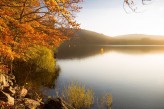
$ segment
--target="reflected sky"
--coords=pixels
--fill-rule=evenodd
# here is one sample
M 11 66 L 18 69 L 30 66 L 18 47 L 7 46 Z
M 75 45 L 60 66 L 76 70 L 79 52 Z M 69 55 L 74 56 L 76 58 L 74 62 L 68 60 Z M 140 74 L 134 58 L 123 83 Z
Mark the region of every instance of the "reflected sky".
M 74 59 L 58 60 L 58 64 L 60 65 L 61 69 L 61 73 L 58 80 L 58 86 L 61 87 L 68 82 L 73 81 L 78 81 L 86 84 L 86 86 L 94 89 L 96 96 L 104 95 L 106 92 L 110 92 L 113 96 L 114 103 L 112 109 L 163 109 L 164 107 L 164 67 L 163 69 L 164 61 L 164 53 L 148 54 L 134 54 L 136 55 L 131 54 L 127 54 L 115 51 L 111 51 L 103 54 L 95 55 L 91 57 L 87 57 L 83 59 Z

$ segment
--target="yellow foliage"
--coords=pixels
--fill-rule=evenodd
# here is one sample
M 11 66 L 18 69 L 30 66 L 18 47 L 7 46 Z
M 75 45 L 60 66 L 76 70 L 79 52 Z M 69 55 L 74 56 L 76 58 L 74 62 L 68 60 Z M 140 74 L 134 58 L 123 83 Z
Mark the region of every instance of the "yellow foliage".
M 106 106 L 110 109 L 112 105 L 112 95 L 110 94 L 106 94 L 102 97 L 101 102 L 103 106 Z
M 73 83 L 69 84 L 63 91 L 63 95 L 62 93 L 64 99 L 67 101 L 73 106 L 77 109 L 86 109 L 90 108 L 93 104 L 94 100 L 94 95 L 92 90 L 90 89 L 86 89 L 86 87 L 81 85 L 77 83 Z

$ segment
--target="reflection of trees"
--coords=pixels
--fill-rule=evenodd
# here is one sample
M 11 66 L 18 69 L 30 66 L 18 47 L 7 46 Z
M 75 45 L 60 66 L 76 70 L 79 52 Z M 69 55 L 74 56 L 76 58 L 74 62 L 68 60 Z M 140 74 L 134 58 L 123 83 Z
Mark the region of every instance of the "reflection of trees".
M 62 59 L 80 58 L 84 58 L 92 56 L 101 54 L 101 50 L 103 47 L 103 52 L 106 53 L 112 51 L 114 51 L 127 54 L 138 54 L 155 53 L 164 53 L 164 46 L 143 46 L 135 45 L 137 46 L 133 45 L 130 46 L 126 45 L 121 46 L 117 45 L 113 46 L 108 45 L 110 46 L 74 46 L 68 47 L 70 46 L 64 46 L 60 47 L 58 51 L 57 58 Z
M 50 87 L 55 87 L 55 82 L 54 82 L 57 78 L 59 75 L 60 69 L 58 66 L 55 71 L 56 72 L 51 73 L 53 72 L 47 72 L 47 71 L 43 69 L 42 71 L 36 72 L 32 72 L 25 67 L 27 66 L 22 64 L 21 68 L 22 66 L 22 68 L 18 70 L 15 70 L 18 72 L 14 72 L 14 74 L 16 78 L 17 84 L 21 85 L 22 86 L 27 85 L 27 84 L 33 87 L 37 87 L 38 88 L 43 85 L 43 86 Z M 18 69 L 17 67 L 16 69 Z
M 41 47 L 37 46 L 39 47 L 34 47 L 29 49 L 28 54 L 31 55 L 31 58 L 26 60 L 18 59 L 16 59 L 13 63 L 14 71 L 13 71 L 16 77 L 18 84 L 22 85 L 29 84 L 31 85 L 39 88 L 42 85 L 46 86 L 50 86 L 52 85 L 54 80 L 58 77 L 59 73 L 59 67 L 55 67 L 56 63 L 54 58 L 53 55 L 54 53 L 49 49 L 45 47 Z
M 101 47 L 99 46 L 78 46 L 74 45 L 68 46 L 70 45 L 66 46 L 68 45 L 64 46 L 62 46 L 58 49 L 57 58 L 62 59 L 77 58 L 83 58 L 99 54 L 101 53 Z

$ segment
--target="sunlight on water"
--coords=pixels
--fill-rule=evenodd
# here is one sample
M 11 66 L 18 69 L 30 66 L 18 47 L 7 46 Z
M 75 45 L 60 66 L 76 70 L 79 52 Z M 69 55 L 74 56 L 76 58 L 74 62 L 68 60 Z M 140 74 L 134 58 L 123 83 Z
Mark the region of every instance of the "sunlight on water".
M 129 83 L 129 81 L 134 84 L 140 84 L 144 85 L 145 81 L 152 84 L 150 85 L 158 83 L 159 84 L 163 83 L 164 84 L 164 74 L 164 67 L 163 69 L 164 61 L 164 54 L 155 54 L 139 55 L 135 55 L 123 54 L 115 52 L 110 52 L 105 54 L 87 58 L 82 60 L 75 59 L 73 60 L 62 60 L 58 61 L 58 62 L 62 69 L 62 72 L 66 72 L 62 75 L 65 77 L 68 77 L 68 75 L 79 80 L 80 79 L 90 81 L 94 81 L 105 82 L 104 84 L 107 82 L 120 82 Z
M 93 88 L 95 95 L 99 97 L 107 92 L 111 93 L 113 97 L 113 105 L 112 109 L 164 109 L 164 52 L 162 51 L 150 52 L 152 51 L 142 53 L 142 49 L 140 52 L 130 52 L 127 50 L 119 51 L 121 50 L 108 50 L 104 49 L 104 53 L 99 52 L 99 54 L 82 58 L 63 59 L 59 59 L 58 62 L 61 68 L 61 72 L 58 81 L 58 87 L 62 87 L 69 82 L 74 81 L 78 81 L 84 83 L 88 87 Z

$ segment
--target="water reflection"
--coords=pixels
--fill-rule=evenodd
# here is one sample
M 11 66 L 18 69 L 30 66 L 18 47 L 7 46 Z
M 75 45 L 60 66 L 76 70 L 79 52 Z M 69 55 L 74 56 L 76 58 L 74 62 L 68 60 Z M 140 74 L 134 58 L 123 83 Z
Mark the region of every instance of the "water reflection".
M 77 46 L 71 47 L 73 46 L 60 48 L 57 55 L 58 61 L 57 63 L 60 65 L 61 71 L 56 81 L 57 76 L 53 74 L 40 73 L 33 74 L 35 73 L 27 73 L 25 70 L 24 73 L 17 74 L 15 71 L 16 78 L 18 83 L 24 85 L 26 82 L 33 85 L 38 88 L 43 85 L 48 86 L 48 87 L 43 89 L 43 93 L 49 96 L 55 96 L 56 92 L 56 87 L 60 92 L 63 87 L 73 81 L 77 81 L 86 85 L 86 87 L 92 88 L 95 92 L 95 96 L 100 97 L 107 93 L 111 93 L 113 98 L 113 102 L 112 109 L 164 109 L 164 67 L 163 69 L 164 62 L 164 46 L 89 46 Z M 51 87 L 55 84 L 55 88 Z
M 58 63 L 61 68 L 61 74 L 58 79 L 58 87 L 61 88 L 65 85 L 71 81 L 78 81 L 82 83 L 86 84 L 86 86 L 91 88 L 95 91 L 95 95 L 99 97 L 108 92 L 112 93 L 113 99 L 113 105 L 112 109 L 164 109 L 164 67 L 163 69 L 164 62 L 164 47 L 160 46 L 145 46 L 147 47 L 139 46 L 131 46 L 133 47 L 127 46 L 98 46 L 96 47 L 92 47 L 88 48 L 86 47 L 80 48 L 76 47 L 60 51 L 59 49 L 60 57 L 58 54 Z M 101 48 L 103 48 L 104 54 L 101 54 Z M 48 93 L 51 95 L 53 91 L 51 89 L 51 93 Z
M 133 46 L 135 45 L 131 46 L 120 46 L 117 45 L 113 46 L 70 46 L 72 47 L 68 46 L 61 46 L 58 50 L 57 58 L 60 59 L 67 59 L 80 58 L 84 58 L 100 54 L 105 53 L 114 51 L 117 52 L 128 54 L 142 54 L 157 53 L 157 54 L 160 53 L 164 53 L 164 46 Z
M 31 87 L 37 89 L 35 90 L 39 90 L 41 86 L 44 86 L 50 88 L 55 88 L 56 82 L 55 82 L 59 75 L 60 69 L 61 68 L 57 67 L 55 72 L 53 74 L 51 71 L 51 73 L 44 71 L 46 72 L 42 71 L 44 72 L 29 72 L 31 71 L 26 69 L 26 71 L 24 67 L 22 70 L 23 70 L 22 72 L 19 67 L 19 70 L 15 70 L 19 72 L 14 72 L 14 74 L 16 78 L 17 84 L 21 86 L 29 85 Z

